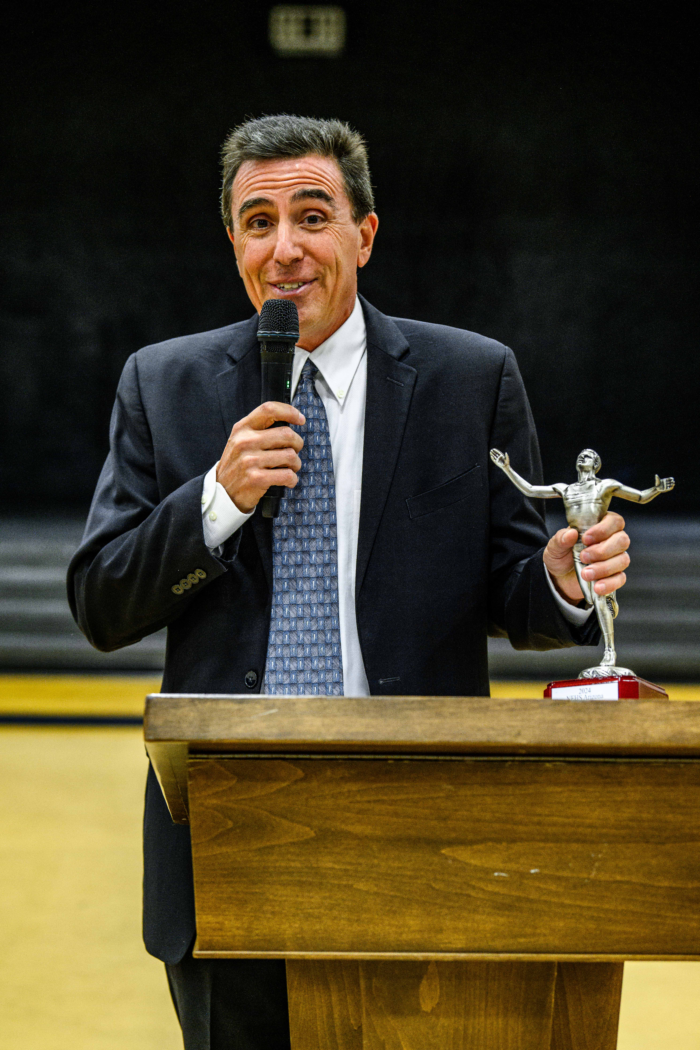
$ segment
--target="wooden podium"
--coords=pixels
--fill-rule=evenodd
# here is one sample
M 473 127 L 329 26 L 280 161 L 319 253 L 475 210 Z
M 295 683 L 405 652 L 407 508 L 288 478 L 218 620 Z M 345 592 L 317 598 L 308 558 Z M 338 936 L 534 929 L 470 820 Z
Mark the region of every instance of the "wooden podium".
M 198 939 L 195 956 L 286 958 L 292 1047 L 298 1050 L 609 1050 L 616 1046 L 623 960 L 697 960 L 700 956 L 700 703 L 657 700 L 602 702 L 433 697 L 348 698 L 152 695 L 146 700 L 145 741 L 174 820 L 191 824 Z

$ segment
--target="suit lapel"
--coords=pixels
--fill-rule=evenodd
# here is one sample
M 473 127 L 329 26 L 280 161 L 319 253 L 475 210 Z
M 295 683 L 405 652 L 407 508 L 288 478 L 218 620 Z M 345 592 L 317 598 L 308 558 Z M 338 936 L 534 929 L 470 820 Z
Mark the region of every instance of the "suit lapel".
M 227 351 L 231 366 L 216 376 L 218 394 L 223 426 L 227 441 L 233 425 L 260 404 L 261 384 L 260 358 L 256 338 L 258 318 L 257 314 L 241 326 Z M 250 521 L 259 549 L 270 590 L 272 586 L 271 521 L 262 517 L 257 510 Z
M 360 591 L 396 467 L 417 374 L 414 368 L 399 359 L 409 351 L 408 342 L 395 324 L 361 298 L 367 329 L 367 384 L 361 506 L 356 573 L 356 595 Z
M 246 322 L 239 325 L 226 352 L 229 366 L 216 377 L 222 420 L 227 440 L 235 422 L 247 414 L 260 403 L 260 368 L 259 355 L 255 353 L 257 346 L 256 334 L 258 318 L 256 314 Z

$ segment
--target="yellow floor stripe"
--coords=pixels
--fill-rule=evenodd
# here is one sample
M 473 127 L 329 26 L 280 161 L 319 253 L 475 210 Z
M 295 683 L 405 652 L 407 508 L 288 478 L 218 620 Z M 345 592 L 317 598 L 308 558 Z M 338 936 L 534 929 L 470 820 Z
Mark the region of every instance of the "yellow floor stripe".
M 121 675 L 0 675 L 0 714 L 21 714 L 67 716 L 83 715 L 122 716 L 140 716 L 143 712 L 145 695 L 160 691 L 161 676 Z
M 138 716 L 142 715 L 145 696 L 149 693 L 160 691 L 161 676 L 129 675 L 16 675 L 0 675 L 0 715 L 18 714 L 68 716 Z M 545 683 L 537 681 L 492 681 L 491 692 L 493 697 L 526 699 L 542 697 Z M 665 686 L 672 700 L 700 700 L 700 684 L 671 684 Z

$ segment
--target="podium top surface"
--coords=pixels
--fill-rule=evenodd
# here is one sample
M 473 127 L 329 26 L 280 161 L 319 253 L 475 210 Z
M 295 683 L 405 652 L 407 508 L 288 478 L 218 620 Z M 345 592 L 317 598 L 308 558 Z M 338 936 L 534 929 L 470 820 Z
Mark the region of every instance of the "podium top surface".
M 144 728 L 146 744 L 188 744 L 190 750 L 275 753 L 408 754 L 476 754 L 700 757 L 700 703 L 693 701 L 642 700 L 596 701 L 470 697 L 337 697 L 242 695 L 151 694 L 147 697 Z

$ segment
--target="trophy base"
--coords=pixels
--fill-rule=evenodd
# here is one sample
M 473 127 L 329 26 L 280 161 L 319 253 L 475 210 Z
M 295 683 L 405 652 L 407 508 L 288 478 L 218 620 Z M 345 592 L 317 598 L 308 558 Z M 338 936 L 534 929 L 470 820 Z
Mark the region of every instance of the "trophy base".
M 601 664 L 581 671 L 578 677 L 580 679 L 596 679 L 614 677 L 636 677 L 634 672 L 630 669 L 612 665 Z
M 631 674 L 619 676 L 614 674 L 606 677 L 581 678 L 557 681 L 548 684 L 543 693 L 544 698 L 576 700 L 668 699 L 668 695 L 663 688 Z

